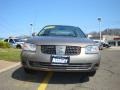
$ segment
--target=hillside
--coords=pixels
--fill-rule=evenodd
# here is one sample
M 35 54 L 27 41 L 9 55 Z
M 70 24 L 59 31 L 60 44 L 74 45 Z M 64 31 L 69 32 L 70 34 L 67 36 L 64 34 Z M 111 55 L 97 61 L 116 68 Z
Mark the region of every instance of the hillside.
M 106 29 L 102 31 L 101 32 L 102 35 L 115 35 L 120 36 L 120 29 L 116 28 L 117 29 Z M 89 33 L 90 34 L 97 37 L 99 36 L 99 32 L 97 32 L 94 31 Z

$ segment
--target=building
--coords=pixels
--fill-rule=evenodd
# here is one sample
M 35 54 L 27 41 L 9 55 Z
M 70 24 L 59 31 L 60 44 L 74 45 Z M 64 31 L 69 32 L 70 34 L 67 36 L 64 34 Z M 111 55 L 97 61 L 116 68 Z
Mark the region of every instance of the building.
M 102 39 L 101 40 L 102 42 L 110 44 L 112 46 L 120 46 L 120 36 L 110 35 L 102 35 Z M 88 35 L 88 38 L 95 40 L 99 40 L 101 38 L 98 36 Z
M 110 35 L 103 35 L 102 37 L 103 41 L 108 43 L 112 46 L 120 46 L 120 36 Z

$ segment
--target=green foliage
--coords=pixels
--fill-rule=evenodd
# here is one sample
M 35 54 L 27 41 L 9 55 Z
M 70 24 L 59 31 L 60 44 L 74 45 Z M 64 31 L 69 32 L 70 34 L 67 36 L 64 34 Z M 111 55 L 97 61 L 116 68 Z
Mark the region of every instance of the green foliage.
M 20 57 L 21 49 L 7 48 L 0 48 L 0 60 L 12 61 L 16 62 L 20 61 Z
M 0 48 L 10 48 L 10 44 L 6 42 L 0 41 Z

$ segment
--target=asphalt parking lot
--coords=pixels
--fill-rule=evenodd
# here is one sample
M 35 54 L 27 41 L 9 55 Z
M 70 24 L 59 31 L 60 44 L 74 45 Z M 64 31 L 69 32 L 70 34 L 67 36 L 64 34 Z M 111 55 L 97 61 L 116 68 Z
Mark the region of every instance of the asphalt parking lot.
M 99 69 L 94 77 L 87 77 L 86 75 L 79 73 L 69 73 L 51 72 L 41 72 L 43 71 L 36 72 L 32 74 L 28 74 L 24 73 L 23 69 L 19 66 L 18 66 L 14 68 L 9 70 L 2 73 L 0 73 L 0 90 L 120 90 L 120 50 L 112 50 L 106 49 L 102 51 L 101 52 L 102 56 L 100 68 Z

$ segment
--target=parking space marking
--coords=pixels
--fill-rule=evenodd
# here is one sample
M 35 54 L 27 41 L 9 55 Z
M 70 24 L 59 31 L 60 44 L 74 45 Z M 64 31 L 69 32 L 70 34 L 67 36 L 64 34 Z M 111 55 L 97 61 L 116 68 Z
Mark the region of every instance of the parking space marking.
M 51 78 L 53 74 L 53 72 L 48 72 L 48 74 L 47 75 L 41 83 L 39 87 L 38 86 L 38 90 L 45 90 L 47 87 L 48 83 Z

